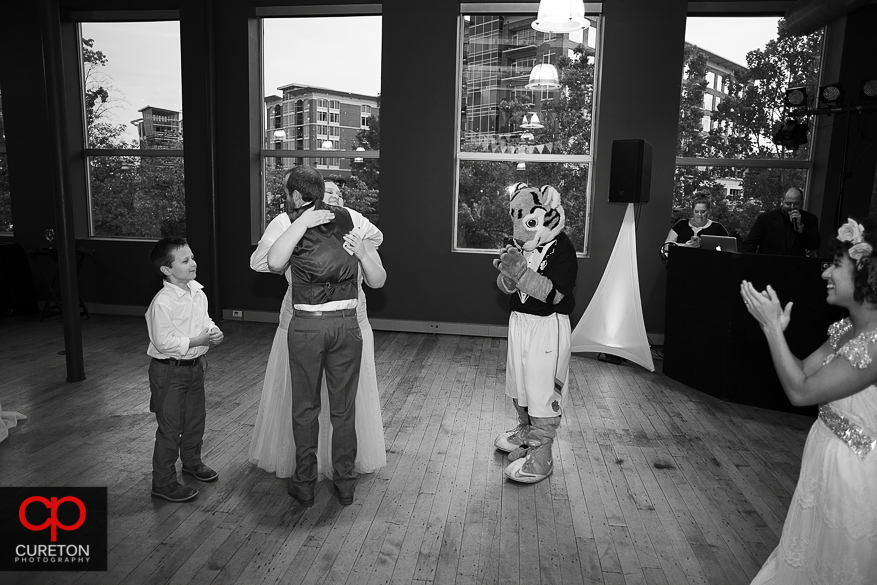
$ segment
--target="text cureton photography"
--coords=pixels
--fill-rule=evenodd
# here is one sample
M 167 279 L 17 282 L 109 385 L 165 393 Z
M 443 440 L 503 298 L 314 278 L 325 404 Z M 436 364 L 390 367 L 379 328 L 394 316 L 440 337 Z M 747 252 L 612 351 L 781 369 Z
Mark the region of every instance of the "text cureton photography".
M 107 488 L 37 487 L 21 488 L 4 486 L 0 491 L 0 530 L 5 535 L 0 548 L 0 571 L 105 571 L 107 550 Z

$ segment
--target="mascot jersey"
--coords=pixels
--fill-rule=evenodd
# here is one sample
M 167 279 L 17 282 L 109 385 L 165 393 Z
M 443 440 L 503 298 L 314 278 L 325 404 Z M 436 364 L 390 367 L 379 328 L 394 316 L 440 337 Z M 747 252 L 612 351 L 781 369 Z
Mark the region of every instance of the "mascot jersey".
M 575 249 L 565 232 L 560 232 L 553 241 L 543 244 L 542 250 L 538 248 L 529 253 L 524 252 L 525 257 L 539 254 L 544 250 L 544 255 L 538 266 L 530 266 L 534 271 L 550 279 L 554 288 L 549 294 L 545 302 L 528 295 L 514 294 L 510 296 L 510 309 L 516 312 L 541 316 L 546 316 L 556 313 L 570 315 L 576 303 L 572 293 L 576 282 L 578 265 Z M 558 304 L 554 304 L 555 292 L 559 292 L 564 296 Z

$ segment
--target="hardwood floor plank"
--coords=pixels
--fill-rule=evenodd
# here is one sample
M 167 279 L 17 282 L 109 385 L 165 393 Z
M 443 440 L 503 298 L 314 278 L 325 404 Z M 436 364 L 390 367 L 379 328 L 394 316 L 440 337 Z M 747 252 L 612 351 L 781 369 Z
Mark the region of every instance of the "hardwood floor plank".
M 205 484 L 180 476 L 201 490 L 197 499 L 180 505 L 153 499 L 149 493 L 155 420 L 149 410 L 145 324 L 141 318 L 94 315 L 82 327 L 87 379 L 67 384 L 60 322 L 0 321 L 0 395 L 4 407 L 28 415 L 0 446 L 0 486 L 106 486 L 109 492 L 107 572 L 12 572 L 3 574 L 3 585 L 162 583 L 254 585 L 262 583 L 331 584 L 565 584 L 744 585 L 776 544 L 799 471 L 804 440 L 814 419 L 723 402 L 627 362 L 617 365 L 598 361 L 593 354 L 575 354 L 571 360 L 568 402 L 554 447 L 555 474 L 537 485 L 518 485 L 504 479 L 505 454 L 495 450 L 492 439 L 515 424 L 515 412 L 505 392 L 505 339 L 375 331 L 375 353 L 388 466 L 358 479 L 354 504 L 341 507 L 326 481 L 319 482 L 314 507 L 302 510 L 286 494 L 286 482 L 257 468 L 246 459 L 275 325 L 232 322 L 221 324 L 227 340 L 208 354 L 205 461 L 221 473 L 218 482 Z

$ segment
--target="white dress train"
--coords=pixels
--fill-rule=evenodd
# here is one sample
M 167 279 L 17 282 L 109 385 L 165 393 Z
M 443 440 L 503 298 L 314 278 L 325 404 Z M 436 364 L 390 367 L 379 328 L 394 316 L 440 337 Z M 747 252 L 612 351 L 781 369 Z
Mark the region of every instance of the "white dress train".
M 278 327 L 269 356 L 258 413 L 253 432 L 249 455 L 250 462 L 280 478 L 292 477 L 295 466 L 295 446 L 292 434 L 291 405 L 291 388 L 288 356 L 287 329 L 293 312 L 289 288 L 284 298 Z M 357 456 L 354 470 L 358 473 L 371 473 L 386 465 L 386 456 L 380 402 L 375 369 L 373 332 L 367 318 L 365 297 L 360 285 L 357 314 L 363 340 L 361 369 L 355 405 L 356 415 Z M 327 389 L 324 376 L 322 385 L 319 421 L 320 429 L 317 453 L 318 476 L 332 477 L 331 440 L 332 429 L 329 417 Z
M 17 426 L 18 420 L 23 420 L 27 418 L 25 415 L 14 411 L 3 411 L 1 404 L 0 407 L 0 443 L 8 437 L 8 429 Z
M 821 420 L 817 419 L 810 430 L 805 444 L 799 478 L 785 521 L 779 543 L 753 581 L 753 585 L 877 585 L 877 449 L 861 458 Z M 872 438 L 877 438 L 877 387 L 872 385 L 854 395 L 828 403 L 832 409 L 866 430 Z

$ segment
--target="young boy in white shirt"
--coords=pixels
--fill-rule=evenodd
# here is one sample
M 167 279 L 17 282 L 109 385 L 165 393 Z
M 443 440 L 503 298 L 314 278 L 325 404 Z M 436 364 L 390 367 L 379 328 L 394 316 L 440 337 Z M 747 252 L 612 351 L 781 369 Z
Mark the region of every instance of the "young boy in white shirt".
M 176 473 L 176 460 L 182 460 L 183 472 L 203 482 L 216 481 L 218 474 L 202 462 L 201 453 L 206 416 L 204 385 L 204 366 L 202 358 L 209 348 L 222 342 L 223 334 L 208 315 L 208 302 L 202 285 L 195 280 L 197 265 L 188 243 L 182 238 L 165 238 L 156 243 L 149 257 L 164 277 L 163 287 L 154 297 L 145 315 L 150 339 L 147 354 L 152 357 L 149 368 L 149 377 L 151 394 L 150 411 L 155 413 L 158 425 L 153 456 L 152 496 L 175 502 L 185 502 L 197 496 L 198 490 L 178 483 Z

